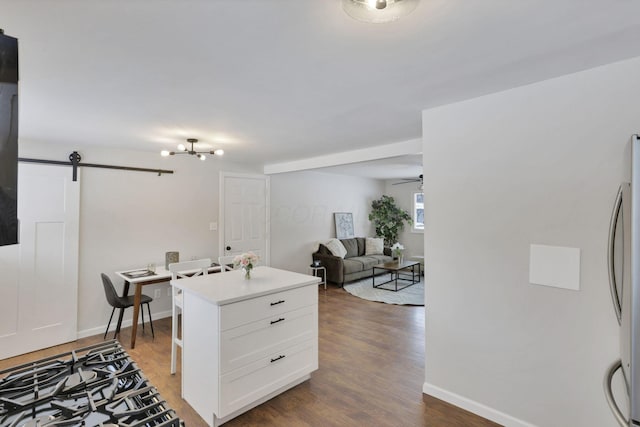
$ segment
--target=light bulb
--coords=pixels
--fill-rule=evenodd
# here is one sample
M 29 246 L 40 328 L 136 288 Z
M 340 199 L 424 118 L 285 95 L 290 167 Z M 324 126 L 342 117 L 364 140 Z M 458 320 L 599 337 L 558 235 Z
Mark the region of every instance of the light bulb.
M 206 160 L 206 156 L 202 154 L 198 154 L 198 156 L 200 159 L 200 160 L 204 161 Z
M 216 149 L 214 152 L 215 156 L 216 155 L 222 156 L 224 154 L 224 150 L 222 149 Z
M 387 1 L 385 0 L 366 0 L 366 2 L 367 6 L 371 9 L 379 9 L 377 10 L 385 9 L 387 6 Z
M 177 148 L 179 152 L 180 151 L 186 151 L 186 146 L 183 144 L 179 144 Z
M 353 18 L 362 22 L 375 23 L 384 23 L 394 21 L 412 12 L 416 7 L 420 0 L 342 0 L 342 5 L 345 12 Z
M 167 150 L 162 150 L 161 152 L 161 156 L 166 157 L 170 155 L 170 152 Z

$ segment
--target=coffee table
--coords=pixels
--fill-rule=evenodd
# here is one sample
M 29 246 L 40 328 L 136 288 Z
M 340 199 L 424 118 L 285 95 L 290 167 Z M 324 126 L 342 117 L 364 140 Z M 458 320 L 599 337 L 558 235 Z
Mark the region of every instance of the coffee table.
M 401 263 L 397 261 L 393 261 L 372 266 L 372 279 L 373 287 L 396 292 L 418 283 L 420 282 L 420 263 L 415 261 L 405 261 Z M 380 283 L 376 285 L 375 281 L 376 269 L 387 270 L 391 276 L 391 280 Z M 394 284 L 394 288 L 382 287 L 385 285 L 390 283 Z M 400 279 L 402 287 L 398 288 L 398 281 Z

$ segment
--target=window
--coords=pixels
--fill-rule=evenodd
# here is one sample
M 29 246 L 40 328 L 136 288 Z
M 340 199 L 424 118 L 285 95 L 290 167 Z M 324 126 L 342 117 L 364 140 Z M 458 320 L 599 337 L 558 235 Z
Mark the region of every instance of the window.
M 424 193 L 414 193 L 413 196 L 413 231 L 424 231 Z

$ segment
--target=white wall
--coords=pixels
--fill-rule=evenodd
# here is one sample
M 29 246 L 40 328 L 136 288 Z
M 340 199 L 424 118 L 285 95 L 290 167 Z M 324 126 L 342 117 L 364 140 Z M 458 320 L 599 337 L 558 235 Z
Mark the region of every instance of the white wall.
M 355 236 L 373 236 L 375 231 L 368 219 L 372 200 L 380 197 L 384 190 L 384 181 L 311 171 L 302 171 L 271 175 L 271 263 L 273 267 L 305 273 L 312 260 L 311 256 L 317 242 L 336 237 L 333 212 L 353 212 Z
M 113 273 L 118 270 L 147 266 L 150 261 L 163 266 L 166 251 L 179 251 L 181 260 L 206 257 L 218 258 L 218 231 L 209 231 L 209 222 L 218 221 L 219 171 L 260 173 L 221 158 L 202 162 L 190 156 L 162 158 L 157 154 L 146 152 L 101 149 L 88 147 L 79 151 L 83 162 L 91 163 L 175 170 L 174 174 L 161 176 L 151 173 L 89 168 L 81 168 L 80 237 L 78 328 L 81 337 L 103 332 L 111 311 L 106 302 L 99 273 L 106 272 L 119 290 L 123 284 Z M 65 161 L 74 148 L 32 143 L 20 140 L 20 156 Z M 162 288 L 162 297 L 155 299 L 151 306 L 155 318 L 170 315 L 170 298 L 166 291 L 168 284 L 145 286 L 144 293 L 154 296 L 154 289 Z M 130 323 L 132 311 L 128 309 L 124 317 Z
M 385 181 L 385 194 L 393 197 L 397 206 L 412 215 L 413 209 L 413 194 L 421 191 L 417 189 L 418 183 L 409 183 L 398 185 L 393 185 L 397 180 Z M 412 256 L 424 256 L 424 232 L 413 232 L 413 225 L 405 224 L 404 229 L 399 235 L 398 240 L 405 248 L 404 255 L 405 259 Z
M 607 232 L 612 205 L 623 171 L 625 146 L 640 127 L 640 58 L 638 58 L 422 112 L 426 209 L 425 255 L 428 261 L 426 295 L 426 370 L 424 391 L 493 417 L 505 425 L 574 426 L 616 426 L 602 392 L 602 380 L 607 365 L 618 357 L 617 325 L 609 294 L 606 261 Z M 528 284 L 529 245 L 533 243 L 581 248 L 580 292 Z

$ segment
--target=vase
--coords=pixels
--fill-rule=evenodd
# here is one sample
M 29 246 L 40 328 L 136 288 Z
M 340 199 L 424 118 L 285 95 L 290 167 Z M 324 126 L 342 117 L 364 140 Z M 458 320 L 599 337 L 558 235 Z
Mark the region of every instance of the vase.
M 398 259 L 399 260 L 399 264 L 402 264 L 403 262 L 403 255 L 400 255 Z
M 243 269 L 244 273 L 244 279 L 247 280 L 251 279 L 251 269 L 249 268 L 245 268 Z
M 172 252 L 166 252 L 165 257 L 165 269 L 169 271 L 169 264 L 179 262 L 179 252 L 175 251 L 170 251 Z

